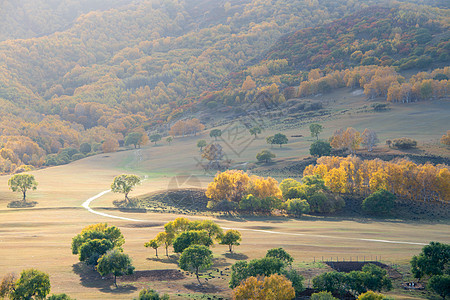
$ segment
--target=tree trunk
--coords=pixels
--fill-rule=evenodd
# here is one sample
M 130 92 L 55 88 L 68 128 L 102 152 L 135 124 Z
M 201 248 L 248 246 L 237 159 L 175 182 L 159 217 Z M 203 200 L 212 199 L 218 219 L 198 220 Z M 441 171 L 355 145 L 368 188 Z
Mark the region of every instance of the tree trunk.
M 116 277 L 118 276 L 114 275 L 114 284 L 116 288 L 118 287 L 116 281 Z
M 23 190 L 23 202 L 26 202 L 26 192 L 27 191 Z
M 128 193 L 125 193 L 125 201 L 128 203 L 129 202 Z
M 200 286 L 201 285 L 202 285 L 199 279 L 199 275 L 198 274 L 199 270 L 197 266 L 196 271 L 196 276 Z
M 168 252 L 168 246 L 165 247 L 166 251 L 166 256 L 169 257 Z
M 155 248 L 156 253 L 156 257 L 158 257 L 158 248 Z
M 229 252 L 232 253 L 232 244 L 230 244 L 229 247 Z

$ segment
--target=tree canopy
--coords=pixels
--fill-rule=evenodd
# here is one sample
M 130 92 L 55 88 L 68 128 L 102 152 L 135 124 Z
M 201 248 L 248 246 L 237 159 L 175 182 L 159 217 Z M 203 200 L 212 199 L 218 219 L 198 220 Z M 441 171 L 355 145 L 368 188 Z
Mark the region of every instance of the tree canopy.
M 34 176 L 29 174 L 17 174 L 13 176 L 8 180 L 8 184 L 13 192 L 17 192 L 15 191 L 21 192 L 23 196 L 22 200 L 26 202 L 26 192 L 31 189 L 32 190 L 36 190 L 38 185 L 36 181 Z
M 49 275 L 43 272 L 39 271 L 35 269 L 26 269 L 28 270 L 23 270 L 17 282 L 15 283 L 14 290 L 11 294 L 11 299 L 15 300 L 30 299 L 34 298 L 37 299 L 44 299 L 50 292 L 50 282 Z
M 123 193 L 125 196 L 125 201 L 129 202 L 128 194 L 131 192 L 134 187 L 135 186 L 141 182 L 141 180 L 139 176 L 135 175 L 128 175 L 124 174 L 115 177 L 113 182 L 111 186 L 111 190 L 116 193 Z
M 183 251 L 181 255 L 179 260 L 179 264 L 180 268 L 186 271 L 194 271 L 198 281 L 200 285 L 201 283 L 199 277 L 199 272 L 201 269 L 205 269 L 209 268 L 212 264 L 212 251 L 207 247 L 203 245 L 191 245 Z
M 114 284 L 117 288 L 117 276 L 128 275 L 134 273 L 134 268 L 128 255 L 124 253 L 119 249 L 115 248 L 116 249 L 109 250 L 99 258 L 97 267 L 97 271 L 103 276 L 111 274 L 114 275 Z

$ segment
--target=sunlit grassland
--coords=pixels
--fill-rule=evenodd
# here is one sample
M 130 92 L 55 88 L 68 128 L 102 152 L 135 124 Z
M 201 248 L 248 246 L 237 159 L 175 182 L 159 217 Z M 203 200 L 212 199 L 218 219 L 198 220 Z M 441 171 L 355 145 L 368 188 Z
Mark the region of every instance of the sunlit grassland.
M 196 282 L 192 276 L 178 281 L 158 281 L 138 283 L 120 282 L 123 286 L 116 291 L 107 280 L 84 280 L 77 272 L 77 257 L 71 254 L 71 239 L 86 225 L 99 222 L 106 222 L 120 227 L 126 239 L 124 249 L 132 258 L 137 271 L 171 269 L 178 269 L 175 260 L 154 260 L 154 250 L 145 248 L 143 244 L 162 230 L 164 223 L 182 215 L 151 213 L 129 213 L 111 209 L 113 200 L 122 199 L 122 195 L 109 193 L 94 201 L 90 206 L 101 212 L 139 220 L 135 222 L 108 218 L 90 213 L 80 206 L 85 200 L 109 188 L 114 176 L 123 173 L 135 173 L 146 179 L 129 195 L 133 197 L 176 187 L 173 178 L 178 175 L 195 176 L 196 182 L 204 188 L 216 173 L 203 171 L 197 164 L 201 159 L 196 143 L 199 138 L 211 141 L 208 130 L 198 136 L 177 138 L 169 145 L 163 140 L 156 146 L 148 145 L 139 150 L 131 150 L 93 156 L 67 165 L 32 171 L 39 184 L 37 191 L 29 191 L 28 198 L 39 203 L 33 209 L 7 209 L 7 203 L 21 198 L 19 194 L 8 190 L 7 182 L 9 176 L 0 176 L 0 277 L 10 271 L 18 273 L 25 268 L 35 267 L 50 274 L 53 293 L 64 292 L 78 299 L 132 299 L 143 286 L 150 286 L 162 292 L 184 295 L 192 293 L 188 285 Z M 251 259 L 264 256 L 267 250 L 274 247 L 283 247 L 295 257 L 297 267 L 301 269 L 315 260 L 344 259 L 380 259 L 384 262 L 406 264 L 411 256 L 420 252 L 422 245 L 370 241 L 361 239 L 383 240 L 401 242 L 427 243 L 431 241 L 449 242 L 450 224 L 444 220 L 415 222 L 398 220 L 354 219 L 306 216 L 298 220 L 282 217 L 219 217 L 214 219 L 223 227 L 241 229 L 243 236 L 243 244 L 235 249 L 241 256 L 226 256 L 227 247 L 217 245 L 212 248 L 216 264 L 221 270 L 232 265 L 238 257 Z M 404 136 L 419 139 L 419 148 L 423 142 L 436 142 L 446 130 L 450 102 L 446 101 L 412 104 L 405 106 L 394 106 L 390 111 L 379 113 L 364 111 L 363 106 L 371 106 L 360 97 L 354 97 L 346 92 L 344 101 L 329 108 L 335 114 L 318 121 L 325 126 L 321 138 L 327 138 L 339 127 L 352 126 L 361 131 L 367 127 L 375 130 L 381 140 Z M 286 135 L 303 134 L 303 138 L 290 138 L 290 143 L 280 149 L 277 145 L 271 150 L 280 158 L 297 157 L 307 154 L 312 139 L 307 124 L 285 130 Z M 265 137 L 280 131 L 272 127 L 266 130 L 241 153 L 237 155 L 222 142 L 225 151 L 234 164 L 255 161 L 256 153 L 265 148 L 270 148 L 265 141 Z M 226 279 L 213 279 L 208 284 L 222 288 L 214 293 L 229 295 Z M 213 218 L 199 215 L 186 217 L 193 219 Z M 189 187 L 189 181 L 178 183 L 180 188 Z M 449 150 L 439 146 L 443 153 Z M 342 115 L 338 111 L 349 110 Z M 165 253 L 161 247 L 160 254 Z

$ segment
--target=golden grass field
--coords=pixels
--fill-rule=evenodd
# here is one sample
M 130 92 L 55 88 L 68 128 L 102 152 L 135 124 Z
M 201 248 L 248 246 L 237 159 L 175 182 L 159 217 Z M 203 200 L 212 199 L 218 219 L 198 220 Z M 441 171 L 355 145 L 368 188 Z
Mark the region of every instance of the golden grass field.
M 158 280 L 138 279 L 134 282 L 119 280 L 120 288 L 114 288 L 109 280 L 95 277 L 93 272 L 79 264 L 77 257 L 71 254 L 71 239 L 87 225 L 100 222 L 107 222 L 120 228 L 126 239 L 124 249 L 132 258 L 137 271 L 177 269 L 175 260 L 155 259 L 153 249 L 147 249 L 142 245 L 162 230 L 162 224 L 181 215 L 152 213 L 126 213 L 111 209 L 113 200 L 119 199 L 123 196 L 109 193 L 92 202 L 91 207 L 103 213 L 139 220 L 135 221 L 114 219 L 90 213 L 80 206 L 85 200 L 109 188 L 114 176 L 123 173 L 135 173 L 147 179 L 130 194 L 131 197 L 176 187 L 171 180 L 176 175 L 193 175 L 204 188 L 213 176 L 197 168 L 198 150 L 195 145 L 199 138 L 209 139 L 207 130 L 202 136 L 177 138 L 170 146 L 161 141 L 159 146 L 148 145 L 140 150 L 132 150 L 94 156 L 63 166 L 48 168 L 31 172 L 39 183 L 38 190 L 29 192 L 29 199 L 39 202 L 36 207 L 28 209 L 9 209 L 6 204 L 21 197 L 8 190 L 7 181 L 9 176 L 0 176 L 0 277 L 9 272 L 20 273 L 22 269 L 34 267 L 51 274 L 52 293 L 65 293 L 77 299 L 133 299 L 142 287 L 150 287 L 169 293 L 176 299 L 184 299 L 194 295 L 197 289 L 194 276 L 172 281 L 162 277 Z M 306 216 L 298 220 L 280 217 L 219 218 L 200 216 L 187 216 L 192 219 L 213 218 L 223 227 L 241 229 L 243 236 L 242 245 L 236 248 L 237 256 L 225 255 L 228 247 L 217 245 L 212 248 L 215 256 L 215 267 L 224 270 L 239 259 L 263 257 L 269 248 L 283 247 L 296 258 L 294 265 L 305 269 L 306 284 L 312 276 L 306 272 L 313 260 L 330 259 L 376 259 L 389 263 L 406 264 L 412 256 L 419 253 L 424 244 L 434 241 L 450 243 L 450 224 L 448 220 L 415 222 L 398 220 L 346 219 Z M 367 126 L 376 130 L 381 140 L 404 136 L 412 137 L 420 141 L 434 144 L 449 127 L 445 129 L 450 103 L 442 100 L 421 105 L 413 104 L 406 107 L 394 106 L 392 110 L 381 114 L 367 113 L 348 113 L 321 122 L 325 127 L 322 137 L 329 137 L 336 128 L 343 126 L 352 126 L 361 131 Z M 289 129 L 288 135 L 299 133 L 306 137 L 291 139 L 289 144 L 273 151 L 281 158 L 301 156 L 307 154 L 311 140 L 307 125 L 295 129 Z M 274 133 L 266 130 L 260 138 L 252 142 L 246 150 L 237 155 L 223 147 L 234 163 L 254 162 L 256 153 L 267 147 L 264 137 Z M 225 279 L 211 279 L 202 291 L 225 296 L 231 295 Z M 359 98 L 348 96 L 345 103 L 352 110 L 368 104 Z M 446 147 L 437 146 L 442 153 L 450 152 Z M 335 111 L 343 110 L 343 105 L 335 105 Z M 188 183 L 179 184 L 179 188 L 190 187 Z M 160 247 L 160 255 L 165 252 Z M 398 298 L 409 299 L 404 295 Z

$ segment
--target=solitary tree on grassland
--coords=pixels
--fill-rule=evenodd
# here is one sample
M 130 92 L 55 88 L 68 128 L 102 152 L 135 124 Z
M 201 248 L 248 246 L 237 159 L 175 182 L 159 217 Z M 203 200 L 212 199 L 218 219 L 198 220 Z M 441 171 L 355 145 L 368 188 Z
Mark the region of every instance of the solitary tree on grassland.
M 210 137 L 214 137 L 217 142 L 217 138 L 221 136 L 222 135 L 222 131 L 219 129 L 214 129 L 210 131 Z
M 182 253 L 179 260 L 179 265 L 182 270 L 189 271 L 194 270 L 198 281 L 201 286 L 199 278 L 199 270 L 209 268 L 212 264 L 212 252 L 207 246 L 201 245 L 192 245 L 185 249 Z
M 207 146 L 207 142 L 204 140 L 198 140 L 197 143 L 197 147 L 200 148 L 200 152 L 202 152 L 203 151 L 203 147 L 206 147 Z
M 173 137 L 170 136 L 166 138 L 166 142 L 170 145 L 173 140 Z
M 148 139 L 145 133 L 137 132 L 131 132 L 133 133 L 129 133 L 125 139 L 125 144 L 126 146 L 133 145 L 136 149 L 139 145 L 139 147 L 149 140 Z M 144 137 L 145 134 L 145 139 Z
M 114 284 L 117 288 L 116 278 L 119 276 L 131 274 L 134 272 L 134 268 L 132 265 L 131 260 L 128 255 L 124 253 L 118 249 L 112 249 L 102 256 L 98 261 L 97 269 L 101 276 L 105 276 L 110 274 L 114 274 Z
M 20 191 L 23 195 L 23 199 L 22 199 L 25 203 L 26 199 L 26 192 L 31 189 L 32 190 L 36 190 L 37 186 L 37 183 L 33 175 L 27 174 L 18 174 L 13 176 L 8 180 L 8 184 L 13 192 Z
M 280 147 L 281 149 L 282 144 L 286 144 L 288 143 L 288 139 L 286 135 L 279 133 L 278 133 L 273 136 L 266 138 L 267 143 L 270 144 L 278 144 Z
M 150 136 L 150 141 L 153 142 L 154 142 L 155 146 L 157 142 L 161 140 L 162 136 L 159 134 L 154 134 Z
M 319 124 L 313 123 L 315 124 L 310 124 L 310 129 L 311 135 L 312 137 L 316 137 L 317 141 L 319 135 L 322 131 L 323 130 L 323 126 Z
M 125 196 L 125 201 L 129 201 L 128 195 L 134 187 L 135 186 L 141 182 L 141 180 L 139 176 L 135 175 L 131 175 L 121 174 L 123 175 L 116 176 L 111 186 L 111 190 L 116 193 L 123 193 Z
M 259 162 L 264 162 L 268 163 L 269 162 L 274 158 L 276 157 L 276 155 L 268 150 L 263 150 L 257 154 L 256 157 Z
M 262 131 L 260 127 L 256 126 L 254 128 L 253 126 L 250 130 L 249 128 L 249 131 L 252 136 L 253 134 L 256 139 L 258 134 L 261 134 Z
M 229 246 L 229 252 L 232 253 L 232 249 L 233 245 L 240 245 L 240 241 L 242 241 L 241 234 L 239 231 L 235 230 L 227 230 L 224 235 L 221 237 L 220 244 Z

